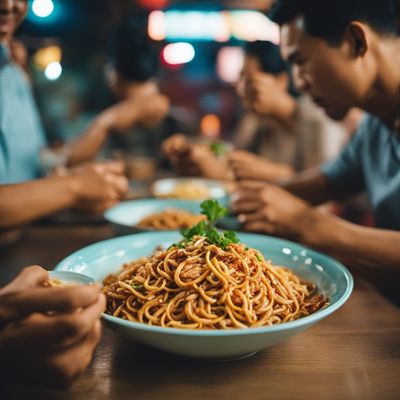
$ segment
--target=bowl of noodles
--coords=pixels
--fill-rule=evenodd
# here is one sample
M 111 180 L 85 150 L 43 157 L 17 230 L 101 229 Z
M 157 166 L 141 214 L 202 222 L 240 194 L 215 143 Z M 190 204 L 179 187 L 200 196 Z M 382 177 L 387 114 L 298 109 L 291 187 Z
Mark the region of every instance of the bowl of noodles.
M 194 228 L 185 230 L 182 235 L 178 232 L 149 232 L 110 239 L 84 248 L 69 256 L 57 266 L 56 270 L 73 271 L 88 275 L 104 285 L 103 290 L 107 298 L 107 309 L 103 317 L 109 327 L 123 336 L 164 351 L 185 356 L 207 359 L 234 359 L 248 356 L 300 333 L 334 312 L 346 302 L 352 292 L 353 280 L 347 269 L 336 260 L 292 242 L 262 235 L 242 233 L 237 236 L 233 232 L 217 233 L 203 221 Z
M 225 184 L 221 181 L 203 178 L 183 177 L 181 178 L 171 178 L 161 179 L 154 182 L 151 188 L 152 193 L 155 197 L 159 198 L 180 199 L 196 201 L 202 202 L 201 201 L 209 198 L 216 199 L 226 203 L 228 194 Z
M 191 201 L 175 199 L 141 199 L 139 200 L 133 200 L 122 202 L 106 210 L 104 214 L 104 218 L 113 225 L 118 233 L 124 234 L 136 232 L 155 231 L 178 230 L 186 228 L 196 224 L 202 220 L 205 216 L 200 215 L 200 207 L 199 203 Z

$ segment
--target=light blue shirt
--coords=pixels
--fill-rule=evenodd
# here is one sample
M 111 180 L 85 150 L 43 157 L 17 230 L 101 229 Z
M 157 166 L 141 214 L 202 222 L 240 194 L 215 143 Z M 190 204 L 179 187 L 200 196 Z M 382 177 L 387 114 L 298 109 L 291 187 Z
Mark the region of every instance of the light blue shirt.
M 37 178 L 40 174 L 40 150 L 46 146 L 46 140 L 29 82 L 21 69 L 10 61 L 8 49 L 0 44 L 0 184 L 19 183 Z
M 334 191 L 341 196 L 350 196 L 365 190 L 368 194 L 369 200 L 374 212 L 375 223 L 377 227 L 394 230 L 400 230 L 400 138 L 398 133 L 389 129 L 378 118 L 371 116 L 366 116 L 351 141 L 336 160 L 329 162 L 322 167 L 322 173 L 326 176 Z

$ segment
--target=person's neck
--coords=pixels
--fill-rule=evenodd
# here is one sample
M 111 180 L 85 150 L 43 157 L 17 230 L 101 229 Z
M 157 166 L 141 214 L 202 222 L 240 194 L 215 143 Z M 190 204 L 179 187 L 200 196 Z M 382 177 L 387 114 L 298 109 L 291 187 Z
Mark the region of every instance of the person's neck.
M 396 122 L 400 117 L 400 39 L 394 39 L 389 41 L 381 46 L 377 55 L 377 67 L 378 73 L 375 81 L 367 100 L 361 106 L 365 111 L 378 117 L 389 127 L 393 128 Z

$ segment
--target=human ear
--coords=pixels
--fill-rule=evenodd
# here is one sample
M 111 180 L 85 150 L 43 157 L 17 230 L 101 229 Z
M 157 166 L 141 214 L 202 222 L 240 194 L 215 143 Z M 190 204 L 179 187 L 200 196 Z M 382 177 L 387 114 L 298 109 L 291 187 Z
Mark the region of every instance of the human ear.
M 369 43 L 368 30 L 365 24 L 355 21 L 354 21 L 349 24 L 345 36 L 349 43 L 351 47 L 354 57 L 363 57 L 367 52 L 369 47 Z

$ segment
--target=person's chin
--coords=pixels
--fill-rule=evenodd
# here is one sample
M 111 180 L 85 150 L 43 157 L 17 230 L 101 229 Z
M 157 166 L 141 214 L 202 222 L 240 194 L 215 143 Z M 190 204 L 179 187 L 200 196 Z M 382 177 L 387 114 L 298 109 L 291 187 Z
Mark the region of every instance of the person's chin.
M 334 109 L 329 109 L 329 108 L 325 110 L 326 114 L 332 119 L 336 121 L 340 121 L 344 119 L 346 117 L 347 113 L 347 111 Z
M 346 117 L 348 110 L 336 108 L 328 105 L 320 105 L 328 117 L 329 117 L 334 120 L 338 121 L 342 120 Z

